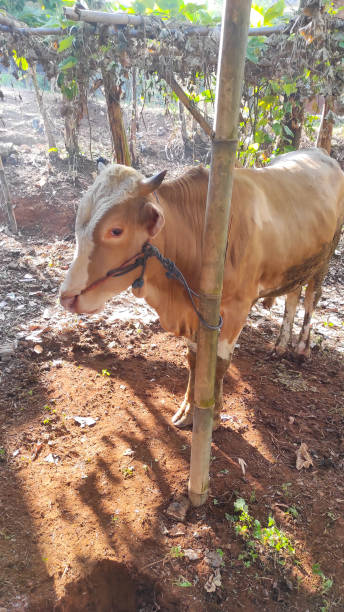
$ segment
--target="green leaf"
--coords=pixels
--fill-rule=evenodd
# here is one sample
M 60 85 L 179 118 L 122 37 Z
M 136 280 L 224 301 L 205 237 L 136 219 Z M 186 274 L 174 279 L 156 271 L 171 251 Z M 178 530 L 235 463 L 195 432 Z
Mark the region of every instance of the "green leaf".
M 296 83 L 283 83 L 283 87 L 286 94 L 289 96 L 297 91 L 297 87 Z
M 285 1 L 283 0 L 279 0 L 274 4 L 265 12 L 264 17 L 264 25 L 271 25 L 274 20 L 282 16 L 284 12 L 285 6 Z
M 283 125 L 283 129 L 285 133 L 289 136 L 294 137 L 294 133 L 292 131 L 287 125 Z
M 63 51 L 68 48 L 71 47 L 74 39 L 74 36 L 72 35 L 70 36 L 65 38 L 60 41 L 59 46 L 57 50 L 58 53 Z
M 275 134 L 279 136 L 280 135 L 282 134 L 282 127 L 280 123 L 274 123 L 271 127 Z
M 247 57 L 250 61 L 254 63 L 258 63 L 260 53 L 265 45 L 265 39 L 262 37 L 251 37 L 248 41 L 246 53 Z
M 174 583 L 176 586 L 183 587 L 192 587 L 192 583 L 186 580 L 181 578 L 181 579 L 175 581 Z
M 245 500 L 243 498 L 239 498 L 235 501 L 234 506 L 234 511 L 239 513 L 240 512 L 245 511 L 243 512 L 248 512 L 248 507 Z
M 60 63 L 58 67 L 60 71 L 64 71 L 68 70 L 73 67 L 77 64 L 77 58 L 73 56 L 70 56 L 64 60 Z

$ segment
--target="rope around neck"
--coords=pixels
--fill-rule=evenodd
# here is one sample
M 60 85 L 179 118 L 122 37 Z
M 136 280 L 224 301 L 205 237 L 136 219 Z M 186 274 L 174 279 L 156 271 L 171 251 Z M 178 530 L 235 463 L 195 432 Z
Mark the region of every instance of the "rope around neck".
M 141 288 L 144 284 L 144 276 L 147 260 L 151 257 L 156 257 L 166 271 L 166 277 L 169 279 L 175 279 L 183 285 L 191 302 L 191 304 L 201 324 L 208 329 L 214 331 L 221 331 L 223 320 L 221 316 L 217 325 L 211 325 L 205 320 L 196 306 L 194 299 L 194 297 L 200 299 L 202 296 L 190 288 L 184 276 L 174 262 L 161 254 L 158 248 L 146 242 L 143 246 L 141 252 L 133 263 L 126 266 L 121 266 L 109 271 L 106 276 L 109 277 L 117 277 L 125 274 L 137 267 L 142 266 L 141 274 L 132 284 L 132 289 Z

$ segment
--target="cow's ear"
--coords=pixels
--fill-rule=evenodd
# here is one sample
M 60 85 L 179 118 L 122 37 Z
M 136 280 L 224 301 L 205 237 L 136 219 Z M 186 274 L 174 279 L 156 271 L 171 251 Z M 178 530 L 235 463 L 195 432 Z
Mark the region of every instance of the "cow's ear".
M 97 168 L 97 174 L 99 175 L 106 167 L 109 163 L 105 158 L 101 157 L 100 157 L 96 160 Z
M 167 170 L 165 170 L 151 177 L 143 179 L 140 184 L 140 195 L 144 196 L 149 194 L 158 189 L 164 179 L 167 172 Z
M 143 224 L 148 232 L 150 238 L 154 238 L 161 230 L 165 223 L 165 218 L 162 210 L 150 202 L 147 202 L 143 208 L 142 215 L 141 219 Z

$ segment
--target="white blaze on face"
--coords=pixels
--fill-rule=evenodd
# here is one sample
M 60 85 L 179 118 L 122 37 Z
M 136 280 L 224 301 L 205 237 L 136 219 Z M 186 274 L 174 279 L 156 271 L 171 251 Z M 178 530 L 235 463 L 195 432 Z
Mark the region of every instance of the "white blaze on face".
M 126 166 L 116 165 L 110 165 L 105 167 L 82 198 L 78 210 L 75 229 L 76 237 L 76 248 L 72 264 L 61 287 L 61 292 L 71 296 L 78 295 L 89 285 L 88 268 L 92 256 L 96 256 L 95 251 L 95 244 L 93 238 L 95 228 L 104 215 L 115 206 L 121 203 L 134 194 L 143 176 L 135 170 Z

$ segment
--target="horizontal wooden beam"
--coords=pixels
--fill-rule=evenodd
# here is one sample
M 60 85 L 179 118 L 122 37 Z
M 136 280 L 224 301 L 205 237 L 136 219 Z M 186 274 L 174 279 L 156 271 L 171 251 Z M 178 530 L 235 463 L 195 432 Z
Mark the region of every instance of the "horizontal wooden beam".
M 6 32 L 27 35 L 27 34 L 32 35 L 42 36 L 51 35 L 57 36 L 68 33 L 67 29 L 59 28 L 49 28 L 41 27 L 37 28 L 29 27 L 14 27 L 10 26 L 0 25 L 0 32 Z
M 132 25 L 136 26 L 145 24 L 147 26 L 153 25 L 152 18 L 137 15 L 122 13 L 110 13 L 99 11 L 86 10 L 73 7 L 64 7 L 64 13 L 67 18 L 74 21 L 83 21 L 89 23 L 95 23 L 111 25 Z M 220 26 L 216 26 L 212 27 L 208 26 L 191 25 L 186 22 L 180 22 L 181 28 L 185 34 L 195 35 L 195 34 L 205 36 L 217 31 L 220 33 Z M 281 25 L 279 26 L 266 26 L 258 28 L 249 28 L 248 33 L 249 36 L 258 36 L 256 35 L 268 36 L 283 31 L 287 25 Z M 173 27 L 167 29 L 170 31 L 178 31 L 174 23 Z
M 64 7 L 64 13 L 67 18 L 74 21 L 84 21 L 88 23 L 98 23 L 112 25 L 134 25 L 136 26 L 145 24 L 145 19 L 143 16 L 124 13 L 108 13 L 106 12 L 78 9 L 74 7 Z

